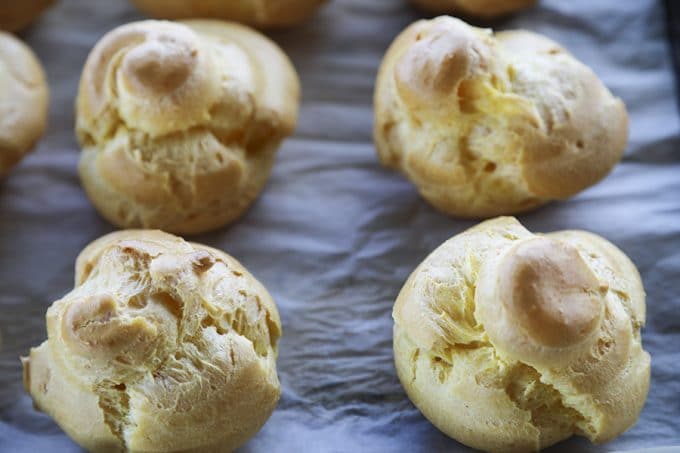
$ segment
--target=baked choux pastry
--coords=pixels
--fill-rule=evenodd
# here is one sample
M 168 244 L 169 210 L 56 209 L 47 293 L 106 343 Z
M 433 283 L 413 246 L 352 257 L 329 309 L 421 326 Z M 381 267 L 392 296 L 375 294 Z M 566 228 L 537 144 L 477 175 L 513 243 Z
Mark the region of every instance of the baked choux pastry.
M 28 46 L 10 34 L 0 31 L 0 178 L 6 175 L 9 169 L 22 159 L 24 155 L 33 148 L 38 139 L 44 134 L 47 122 L 49 92 L 44 71 L 38 59 Z
M 154 17 L 169 19 L 196 18 L 216 18 L 244 23 L 261 28 L 267 28 L 289 26 L 303 22 L 310 17 L 325 0 L 194 0 L 190 1 L 182 0 L 132 0 L 140 10 Z
M 217 21 L 196 20 L 179 23 L 160 21 L 142 21 L 121 26 L 106 34 L 91 51 L 82 73 L 77 101 L 77 135 L 83 149 L 79 167 L 81 180 L 88 195 L 103 216 L 120 227 L 158 228 L 175 233 L 194 234 L 217 228 L 235 220 L 251 205 L 267 181 L 279 145 L 294 129 L 298 114 L 299 88 L 297 74 L 285 54 L 265 36 L 242 25 Z
M 444 242 L 415 269 L 401 290 L 394 307 L 394 350 L 397 373 L 409 397 L 428 419 L 443 432 L 470 447 L 493 452 L 522 452 L 539 450 L 576 434 L 597 442 L 606 442 L 635 424 L 647 396 L 650 377 L 650 357 L 641 345 L 640 330 L 645 321 L 645 293 L 636 267 L 617 247 L 599 236 L 582 231 L 562 231 L 544 235 L 532 234 L 513 218 L 497 218 L 482 223 Z
M 4 0 L 0 2 L 0 29 L 13 32 L 23 29 L 36 19 L 40 14 L 54 3 L 54 0 Z
M 509 14 L 531 6 L 538 0 L 410 0 L 413 4 L 426 11 L 439 14 L 450 13 L 456 13 L 483 18 L 491 18 Z
M 270 416 L 279 398 L 280 390 L 276 369 L 277 343 L 281 330 L 277 309 L 266 289 L 234 259 L 220 251 L 158 231 L 130 230 L 106 235 L 87 246 L 77 258 L 74 289 L 47 310 L 48 339 L 23 359 L 25 385 L 37 408 L 47 413 L 81 446 L 91 452 L 228 452 L 238 447 L 255 434 Z
M 408 27 L 389 48 L 380 68 L 375 95 L 375 139 L 378 155 L 384 165 L 398 169 L 412 181 L 426 200 L 444 213 L 462 217 L 485 217 L 526 211 L 552 200 L 568 198 L 603 178 L 620 159 L 627 143 L 628 123 L 626 110 L 622 101 L 614 97 L 593 72 L 548 38 L 526 31 L 493 32 L 469 26 L 456 18 L 439 17 L 432 20 L 421 20 Z

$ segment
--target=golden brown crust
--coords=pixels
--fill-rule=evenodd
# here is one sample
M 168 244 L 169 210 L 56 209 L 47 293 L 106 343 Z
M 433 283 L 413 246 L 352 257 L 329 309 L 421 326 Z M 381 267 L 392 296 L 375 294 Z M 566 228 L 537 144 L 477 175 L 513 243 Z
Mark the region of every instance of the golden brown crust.
M 37 18 L 40 14 L 54 3 L 54 0 L 24 0 L 20 1 L 3 1 L 0 6 L 0 30 L 6 30 L 12 32 L 18 31 L 26 27 Z
M 554 42 L 537 34 L 524 31 L 493 32 L 472 27 L 452 17 L 440 17 L 429 21 L 418 21 L 406 29 L 394 42 L 385 56 L 378 75 L 375 97 L 375 139 L 378 155 L 384 165 L 399 169 L 416 185 L 423 196 L 437 208 L 449 214 L 465 217 L 484 217 L 527 211 L 551 200 L 568 198 L 603 178 L 620 159 L 627 141 L 628 126 L 625 105 L 615 98 L 591 71 Z
M 506 15 L 529 7 L 535 4 L 537 0 L 410 0 L 413 4 L 429 12 L 439 14 L 456 13 L 483 18 L 491 18 Z
M 650 374 L 650 355 L 642 349 L 640 330 L 644 323 L 645 295 L 639 275 L 628 258 L 612 244 L 593 234 L 577 231 L 558 232 L 545 235 L 533 235 L 512 218 L 499 218 L 484 222 L 444 243 L 418 266 L 400 292 L 393 310 L 395 361 L 399 377 L 413 403 L 443 432 L 470 446 L 487 451 L 510 452 L 539 450 L 577 433 L 599 443 L 614 438 L 635 423 L 646 398 Z
M 270 28 L 290 26 L 303 22 L 311 16 L 325 0 L 195 0 L 191 1 L 179 0 L 132 0 L 136 5 L 144 12 L 154 17 L 168 19 L 199 18 L 213 18 L 239 22 L 261 28 Z
M 119 27 L 104 36 L 91 52 L 82 74 L 77 102 L 77 134 L 83 149 L 79 169 L 84 188 L 102 215 L 115 224 L 124 227 L 153 227 L 180 233 L 193 234 L 220 227 L 238 218 L 257 197 L 268 178 L 279 143 L 293 131 L 297 119 L 299 90 L 297 75 L 289 60 L 276 45 L 257 32 L 239 24 L 203 20 L 180 23 L 157 21 L 136 22 Z
M 0 179 L 4 176 L 24 155 L 32 149 L 38 139 L 44 134 L 47 121 L 49 92 L 44 71 L 38 59 L 28 46 L 10 34 L 0 31 Z
M 281 327 L 276 306 L 264 287 L 235 260 L 221 251 L 197 244 L 192 244 L 160 231 L 130 230 L 106 235 L 86 247 L 76 261 L 76 288 L 49 308 L 47 314 L 48 339 L 23 359 L 26 388 L 38 408 L 48 413 L 80 445 L 92 452 L 121 451 L 231 451 L 246 441 L 263 425 L 275 407 L 280 392 L 275 363 Z

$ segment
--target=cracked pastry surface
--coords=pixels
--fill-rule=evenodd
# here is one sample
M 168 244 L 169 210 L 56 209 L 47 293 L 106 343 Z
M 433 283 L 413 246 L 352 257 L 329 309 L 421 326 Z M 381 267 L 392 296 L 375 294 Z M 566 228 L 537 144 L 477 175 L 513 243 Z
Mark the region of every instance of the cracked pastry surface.
M 429 12 L 442 14 L 445 13 L 459 13 L 484 18 L 491 18 L 508 14 L 524 9 L 535 4 L 537 0 L 410 0 L 413 4 Z
M 568 198 L 602 179 L 620 159 L 627 143 L 628 121 L 624 102 L 613 96 L 592 71 L 554 42 L 540 35 L 520 30 L 495 33 L 470 26 L 457 19 L 444 16 L 414 23 L 399 35 L 385 55 L 378 76 L 375 94 L 375 122 L 374 137 L 379 158 L 384 165 L 397 169 L 413 182 L 426 200 L 444 213 L 464 217 L 488 217 L 530 210 L 550 201 Z
M 42 12 L 53 4 L 55 0 L 24 0 L 20 1 L 4 1 L 0 3 L 0 29 L 14 32 L 23 29 L 36 19 Z
M 29 47 L 11 34 L 0 31 L 0 178 L 4 177 L 12 167 L 22 159 L 26 153 L 30 151 L 38 140 L 45 132 L 47 121 L 49 92 L 44 71 L 38 59 Z
M 205 20 L 194 20 L 181 23 L 162 21 L 143 21 L 120 26 L 104 36 L 90 53 L 82 73 L 77 102 L 76 130 L 82 149 L 79 167 L 82 184 L 98 210 L 108 220 L 121 227 L 158 228 L 175 233 L 192 234 L 214 229 L 234 221 L 251 205 L 267 182 L 280 142 L 293 131 L 297 119 L 299 91 L 297 74 L 285 54 L 271 41 L 260 33 L 239 24 Z
M 194 18 L 216 18 L 244 23 L 254 26 L 264 28 L 290 26 L 303 22 L 311 16 L 325 0 L 194 0 L 190 1 L 182 0 L 132 0 L 143 12 L 155 17 L 169 19 Z
M 504 217 L 486 221 L 448 240 L 428 256 L 411 275 L 400 292 L 394 307 L 394 353 L 398 375 L 411 400 L 432 423 L 446 434 L 471 447 L 493 452 L 514 452 L 535 451 L 577 434 L 596 442 L 606 442 L 634 425 L 644 404 L 649 387 L 650 355 L 642 348 L 640 331 L 645 321 L 645 293 L 636 267 L 619 249 L 601 237 L 582 231 L 561 231 L 543 235 L 532 234 L 515 219 Z
M 74 289 L 47 310 L 48 339 L 24 358 L 24 383 L 36 406 L 47 413 L 80 445 L 91 452 L 193 451 L 200 452 L 225 452 L 233 450 L 255 434 L 270 416 L 279 398 L 280 388 L 276 371 L 277 343 L 281 330 L 277 308 L 265 288 L 234 259 L 223 252 L 158 231 L 146 230 L 129 230 L 106 235 L 87 246 L 77 258 Z

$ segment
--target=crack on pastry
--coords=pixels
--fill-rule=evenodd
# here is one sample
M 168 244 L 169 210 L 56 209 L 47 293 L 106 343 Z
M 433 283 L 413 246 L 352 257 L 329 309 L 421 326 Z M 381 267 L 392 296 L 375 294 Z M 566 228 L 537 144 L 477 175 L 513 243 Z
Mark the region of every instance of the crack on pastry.
M 521 451 L 542 449 L 573 435 L 583 435 L 595 443 L 612 439 L 635 423 L 647 396 L 651 361 L 640 340 L 640 328 L 644 325 L 645 297 L 640 276 L 631 261 L 611 243 L 593 234 L 580 231 L 564 231 L 542 235 L 531 234 L 513 218 L 500 218 L 481 223 L 444 243 L 417 267 L 401 290 L 393 311 L 395 362 L 399 378 L 412 401 L 441 431 L 472 447 L 492 451 Z
M 592 71 L 555 43 L 540 35 L 520 30 L 498 32 L 472 27 L 450 16 L 415 22 L 397 37 L 383 59 L 376 83 L 374 136 L 381 163 L 399 170 L 414 183 L 425 199 L 445 213 L 466 217 L 482 217 L 526 211 L 553 200 L 568 198 L 603 178 L 620 159 L 627 141 L 628 129 L 627 113 L 621 100 L 613 96 Z
M 510 375 L 505 383 L 504 390 L 512 402 L 521 410 L 528 411 L 531 415 L 531 422 L 538 430 L 538 437 L 536 441 L 536 449 L 543 445 L 561 440 L 570 436 L 574 433 L 588 432 L 587 428 L 592 422 L 581 412 L 576 408 L 565 405 L 563 395 L 548 382 L 543 382 L 541 374 L 534 368 L 523 363 L 519 363 L 511 368 Z
M 451 368 L 451 364 L 445 361 L 446 360 L 439 356 L 431 356 L 431 365 L 435 373 L 437 373 L 439 381 L 442 383 L 448 379 L 449 372 Z
M 237 307 L 231 310 L 215 310 L 215 307 L 205 307 L 208 314 L 202 321 L 207 326 L 215 328 L 220 335 L 230 332 L 234 332 L 250 341 L 258 355 L 265 357 L 272 352 L 276 353 L 276 345 L 280 336 L 281 330 L 278 326 L 278 322 L 272 317 L 272 313 L 265 308 L 260 295 L 249 293 L 244 287 L 235 291 L 230 301 L 229 307 Z M 211 265 L 211 267 L 218 263 L 224 266 L 229 273 L 239 281 L 244 281 L 244 274 L 231 266 L 229 262 L 218 257 Z M 222 280 L 215 282 L 215 288 L 223 284 L 229 286 L 225 276 Z M 264 317 L 264 326 L 261 322 Z
M 127 444 L 125 437 L 125 431 L 129 423 L 128 417 L 129 413 L 129 396 L 126 391 L 126 385 L 122 383 L 118 384 L 105 380 L 100 383 L 95 385 L 94 390 L 99 395 L 99 406 L 103 412 L 104 420 L 106 424 L 114 435 L 119 439 L 122 451 L 128 451 Z
M 410 359 L 412 365 L 411 368 L 411 382 L 415 382 L 417 373 L 417 363 L 419 358 L 420 352 L 420 348 L 415 348 L 414 352 L 411 354 Z
M 202 327 L 207 327 L 214 328 L 219 335 L 224 335 L 230 332 L 234 332 L 250 341 L 258 354 L 265 357 L 269 354 L 273 341 L 275 344 L 277 337 L 275 331 L 271 330 L 271 321 L 265 321 L 269 324 L 267 328 L 269 335 L 261 336 L 257 328 L 252 325 L 252 314 L 249 315 L 245 308 L 246 303 L 231 311 L 226 311 L 215 313 L 209 313 L 201 322 Z M 259 306 L 256 316 L 263 316 L 268 317 Z M 245 299 L 249 296 L 244 292 L 241 297 Z

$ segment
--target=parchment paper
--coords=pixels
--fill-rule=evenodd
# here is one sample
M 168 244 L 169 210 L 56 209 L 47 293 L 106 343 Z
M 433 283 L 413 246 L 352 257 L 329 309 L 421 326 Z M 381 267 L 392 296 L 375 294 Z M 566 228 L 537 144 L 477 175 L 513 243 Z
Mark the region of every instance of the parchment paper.
M 420 15 L 401 0 L 333 0 L 305 26 L 269 34 L 290 54 L 301 76 L 303 91 L 301 115 L 295 136 L 285 142 L 264 195 L 241 221 L 216 233 L 192 238 L 233 254 L 266 285 L 279 305 L 284 329 L 278 364 L 283 393 L 280 403 L 266 426 L 242 451 L 392 452 L 469 451 L 438 432 L 410 403 L 398 382 L 392 361 L 391 310 L 394 299 L 410 271 L 438 244 L 474 223 L 445 217 L 428 206 L 404 178 L 379 166 L 371 140 L 373 84 L 381 56 L 397 33 Z M 542 0 L 539 7 L 493 25 L 502 28 L 522 27 L 543 33 L 562 43 L 597 73 L 628 106 L 631 120 L 630 142 L 624 162 L 604 181 L 567 202 L 555 203 L 519 219 L 535 232 L 578 227 L 601 234 L 622 248 L 640 268 L 647 292 L 648 318 L 642 339 L 653 360 L 650 396 L 637 424 L 614 442 L 594 448 L 585 440 L 571 440 L 550 450 L 556 452 L 586 451 L 599 452 L 665 446 L 680 452 L 680 126 L 662 2 L 651 0 Z M 45 64 L 52 93 L 49 131 L 36 150 L 0 184 L 0 436 L 1 452 L 73 452 L 79 450 L 46 415 L 36 412 L 22 388 L 19 357 L 45 338 L 45 308 L 72 288 L 74 260 L 84 245 L 114 228 L 98 216 L 80 188 L 76 170 L 79 149 L 73 134 L 73 106 L 79 74 L 88 52 L 101 35 L 117 25 L 143 17 L 125 0 L 62 0 L 22 35 Z

